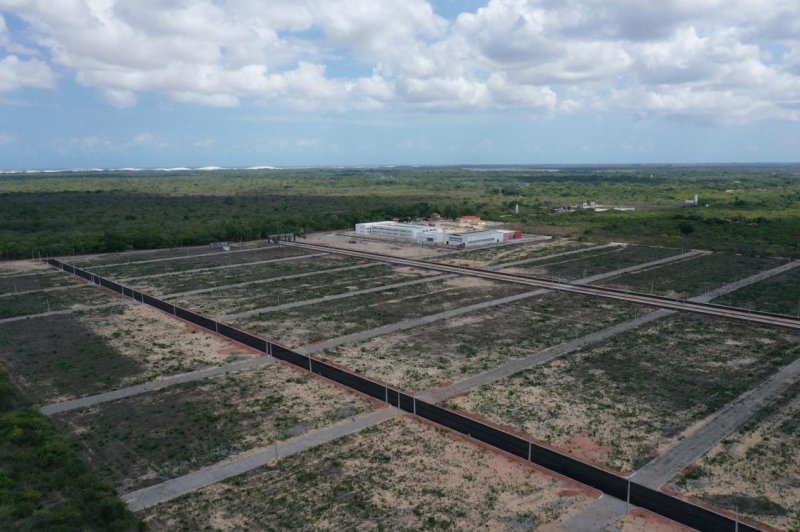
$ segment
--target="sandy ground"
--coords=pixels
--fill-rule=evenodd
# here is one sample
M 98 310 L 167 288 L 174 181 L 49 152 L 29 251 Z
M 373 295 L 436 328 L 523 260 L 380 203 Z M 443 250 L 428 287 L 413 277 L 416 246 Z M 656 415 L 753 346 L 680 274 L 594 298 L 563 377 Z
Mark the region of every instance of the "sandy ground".
M 589 248 L 593 245 L 580 243 L 570 240 L 560 239 L 546 241 L 534 242 L 466 251 L 460 254 L 443 257 L 439 262 L 470 267 L 482 268 L 492 265 L 526 259 L 542 257 L 573 250 L 584 248 Z
M 639 508 L 634 508 L 624 516 L 613 523 L 620 532 L 690 532 L 692 529 L 660 516 Z
M 221 460 L 228 456 L 268 445 L 373 409 L 371 401 L 281 364 L 276 364 L 249 371 L 170 388 L 85 409 L 57 415 L 55 419 L 77 437 L 84 453 L 107 481 L 112 482 L 119 491 L 126 492 L 173 478 Z
M 120 384 L 121 387 L 151 380 L 157 377 L 181 373 L 210 366 L 216 366 L 242 359 L 259 356 L 256 352 L 185 322 L 146 305 L 128 305 L 122 313 L 90 312 L 80 319 L 95 333 L 102 337 L 121 354 L 142 364 L 146 371 Z
M 756 422 L 752 422 L 719 443 L 695 464 L 686 469 L 683 474 L 670 484 L 670 488 L 685 494 L 714 502 L 731 510 L 735 510 L 737 503 L 742 514 L 776 528 L 796 530 L 800 529 L 800 385 L 796 384 L 770 406 Z
M 628 472 L 636 469 L 658 453 L 692 432 L 705 417 L 775 370 L 770 361 L 780 335 L 781 349 L 796 344 L 797 338 L 782 331 L 766 328 L 746 328 L 736 323 L 721 330 L 708 330 L 707 322 L 677 321 L 668 318 L 642 330 L 621 335 L 604 344 L 570 355 L 451 400 L 450 405 L 486 416 L 494 421 L 512 426 L 585 460 Z M 737 383 L 730 395 L 723 395 L 728 382 Z
M 258 529 L 349 530 L 418 530 L 422 528 L 453 528 L 463 530 L 547 530 L 588 505 L 596 494 L 578 485 L 542 472 L 523 463 L 482 448 L 434 427 L 404 417 L 282 460 L 274 465 L 145 511 L 143 516 L 152 530 L 199 529 L 210 526 L 238 530 Z

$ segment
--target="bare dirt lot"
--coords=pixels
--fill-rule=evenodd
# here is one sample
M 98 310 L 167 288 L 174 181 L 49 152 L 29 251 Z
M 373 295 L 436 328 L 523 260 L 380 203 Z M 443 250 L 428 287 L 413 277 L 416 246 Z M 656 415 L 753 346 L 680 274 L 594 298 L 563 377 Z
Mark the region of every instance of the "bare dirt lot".
M 791 315 L 800 317 L 800 268 L 796 268 L 789 271 L 764 280 L 714 300 L 717 303 L 762 311 Z
M 527 291 L 524 287 L 464 277 L 450 279 L 355 296 L 344 301 L 334 301 L 308 307 L 300 307 L 277 312 L 265 313 L 242 319 L 239 323 L 245 328 L 255 330 L 290 346 L 299 346 L 438 312 Z
M 376 264 L 365 268 L 327 273 L 290 280 L 237 287 L 172 299 L 171 302 L 185 308 L 192 308 L 208 315 L 218 316 L 274 306 L 345 293 L 423 278 L 435 276 L 436 272 L 405 267 L 395 267 L 385 264 Z
M 312 272 L 361 264 L 366 264 L 366 261 L 349 257 L 329 255 L 318 257 L 309 257 L 287 262 L 270 263 L 257 265 L 245 265 L 229 268 L 199 272 L 188 272 L 130 281 L 127 285 L 135 287 L 153 295 L 159 295 L 172 294 L 199 289 L 217 287 L 224 287 L 240 283 Z
M 53 270 L 52 266 L 38 260 L 16 260 L 12 261 L 0 261 L 0 276 L 9 276 L 25 274 L 32 272 L 44 272 Z
M 147 250 L 139 250 L 111 253 L 64 257 L 62 261 L 82 267 L 86 267 L 134 262 L 158 259 L 187 257 L 222 252 L 221 248 L 205 245 L 174 248 Z M 231 250 L 249 249 L 269 245 L 264 242 L 246 242 L 231 245 Z
M 613 271 L 680 254 L 682 250 L 674 248 L 652 247 L 630 245 L 593 251 L 575 256 L 559 257 L 552 259 L 502 270 L 530 275 L 535 275 L 558 280 L 573 280 Z
M 142 513 L 149 527 L 158 530 L 221 528 L 243 530 L 264 529 L 287 530 L 418 530 L 422 529 L 529 530 L 550 527 L 586 506 L 595 495 L 580 486 L 539 471 L 524 464 L 455 438 L 449 434 L 408 418 L 400 418 L 378 426 L 282 460 L 274 464 L 156 507 Z
M 663 319 L 645 328 L 619 335 L 603 344 L 574 353 L 485 387 L 451 401 L 451 405 L 514 427 L 583 459 L 624 471 L 637 469 L 663 449 L 692 431 L 697 423 L 770 375 L 779 367 L 800 356 L 800 337 L 784 330 L 687 315 Z
M 377 377 L 391 384 L 414 391 L 426 390 L 438 385 L 460 380 L 518 358 L 525 357 L 545 348 L 648 312 L 648 308 L 575 295 L 552 293 L 527 300 L 472 313 L 386 336 L 379 337 L 357 344 L 346 345 L 324 351 L 320 356 L 360 372 Z
M 276 364 L 249 371 L 181 385 L 56 416 L 56 422 L 80 442 L 83 453 L 107 481 L 123 492 L 158 483 L 221 460 L 230 455 L 266 445 L 369 410 L 372 406 L 370 402 L 346 391 L 280 364 Z
M 787 261 L 781 259 L 763 258 L 721 253 L 715 253 L 684 261 L 678 262 L 647 270 L 627 274 L 600 282 L 598 284 L 640 292 L 667 295 L 671 297 L 685 298 L 700 295 L 710 290 L 777 266 Z
M 757 418 L 719 443 L 695 464 L 689 467 L 668 486 L 685 495 L 694 496 L 733 511 L 737 509 L 743 515 L 780 529 L 793 530 L 800 529 L 800 427 L 800 383 L 796 383 L 773 403 L 760 412 Z

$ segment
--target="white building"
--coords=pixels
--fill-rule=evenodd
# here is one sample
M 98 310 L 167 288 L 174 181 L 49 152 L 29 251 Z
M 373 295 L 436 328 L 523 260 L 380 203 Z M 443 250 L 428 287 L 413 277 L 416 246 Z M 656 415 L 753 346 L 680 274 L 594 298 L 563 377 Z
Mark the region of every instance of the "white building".
M 470 232 L 449 234 L 445 236 L 447 245 L 454 247 L 467 247 L 480 246 L 500 243 L 509 239 L 509 234 L 513 234 L 513 231 L 497 230 L 485 230 Z
M 401 223 L 390 221 L 383 221 L 379 222 L 361 223 L 355 225 L 355 232 L 362 235 L 397 240 L 404 240 L 433 245 L 431 244 L 441 243 L 443 234 L 441 230 L 435 227 L 426 225 Z

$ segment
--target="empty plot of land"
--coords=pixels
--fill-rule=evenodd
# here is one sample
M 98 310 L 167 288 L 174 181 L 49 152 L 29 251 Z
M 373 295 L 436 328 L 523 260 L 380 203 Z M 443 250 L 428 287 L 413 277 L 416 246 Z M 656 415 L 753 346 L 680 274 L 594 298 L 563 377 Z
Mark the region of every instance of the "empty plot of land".
M 730 510 L 737 510 L 743 515 L 780 529 L 792 530 L 800 528 L 800 461 L 797 456 L 800 445 L 800 381 L 792 386 L 748 424 L 716 445 L 699 461 L 685 470 L 669 487 L 683 494 L 693 496 Z
M 237 313 L 294 302 L 368 289 L 437 275 L 436 272 L 405 267 L 396 267 L 385 264 L 376 264 L 366 268 L 333 272 L 281 282 L 234 287 L 221 291 L 210 292 L 171 299 L 172 303 L 187 308 L 194 308 L 208 315 L 220 315 Z
M 600 285 L 616 287 L 639 292 L 660 294 L 680 298 L 697 296 L 718 287 L 775 267 L 787 261 L 785 259 L 763 258 L 723 253 L 714 253 L 689 260 L 670 264 L 656 268 L 627 274 L 600 282 Z
M 581 487 L 451 436 L 447 433 L 407 417 L 403 417 L 281 460 L 273 464 L 142 512 L 148 526 L 154 530 L 222 528 L 335 530 L 356 529 L 414 530 L 429 528 L 529 530 L 558 523 L 586 506 L 594 495 Z
M 270 444 L 361 413 L 373 408 L 370 402 L 330 384 L 282 365 L 273 365 L 242 373 L 232 374 L 200 382 L 189 383 L 68 413 L 57 414 L 53 419 L 74 435 L 79 442 L 87 459 L 91 461 L 102 477 L 123 492 L 158 483 L 221 460 L 227 456 Z
M 386 336 L 381 336 L 361 343 L 345 345 L 323 351 L 321 357 L 403 388 L 418 391 L 463 379 L 512 360 L 524 357 L 548 347 L 635 317 L 651 310 L 621 302 L 605 301 L 577 295 L 551 293 L 524 301 L 472 313 Z
M 69 286 L 75 286 L 81 283 L 74 276 L 61 274 L 48 265 L 53 271 L 53 275 L 45 275 L 34 273 L 23 275 L 8 277 L 0 277 L 0 294 L 19 292 Z
M 540 276 L 558 280 L 567 280 L 578 279 L 605 273 L 681 254 L 682 250 L 674 248 L 635 246 L 626 246 L 615 248 L 606 248 L 602 250 L 591 251 L 575 256 L 559 257 L 527 265 L 521 265 L 500 271 Z
M 207 246 L 198 246 L 145 250 L 67 257 L 62 258 L 66 262 L 84 268 L 98 266 L 155 260 L 197 256 L 201 255 L 226 253 L 220 248 Z M 243 249 L 258 248 L 256 243 L 247 243 L 233 246 L 232 249 L 236 251 Z
M 102 290 L 90 285 L 84 285 L 68 291 L 42 292 L 16 295 L 0 298 L 0 319 L 21 316 L 40 314 L 52 311 L 63 310 L 77 307 L 82 305 L 89 306 L 113 302 L 116 298 L 109 292 Z
M 91 268 L 92 272 L 102 276 L 119 279 L 162 274 L 204 268 L 210 268 L 295 257 L 310 254 L 302 249 L 279 246 L 270 246 L 232 253 L 222 251 L 209 255 L 182 257 L 169 260 L 154 262 L 143 262 L 111 266 L 95 266 Z
M 51 266 L 39 260 L 33 259 L 29 260 L 0 261 L 0 277 L 20 276 L 32 273 L 43 274 L 46 274 L 54 271 Z
M 287 345 L 297 346 L 354 333 L 397 322 L 413 317 L 435 313 L 526 291 L 525 287 L 465 277 L 457 277 L 448 279 L 355 296 L 344 301 L 331 301 L 308 307 L 304 306 L 276 312 L 268 312 L 247 317 L 240 320 L 242 327 L 260 332 Z
M 83 311 L 67 315 L 58 315 L 0 325 L 0 361 L 7 365 L 23 390 L 35 401 L 49 403 L 103 392 L 151 380 L 155 378 L 222 364 L 258 355 L 237 344 L 204 332 L 148 306 L 131 304 L 118 307 Z
M 136 287 L 153 295 L 178 293 L 202 288 L 223 287 L 235 284 L 342 267 L 358 264 L 364 264 L 366 261 L 349 257 L 327 255 L 321 256 L 302 257 L 292 261 L 240 266 L 218 270 L 210 270 L 198 272 L 186 272 L 160 277 L 133 280 L 125 284 Z
M 657 322 L 645 328 L 617 336 L 602 344 L 582 350 L 485 387 L 450 402 L 457 407 L 515 427 L 581 458 L 621 470 L 634 470 L 648 461 L 662 449 L 691 433 L 702 420 L 800 355 L 799 336 L 782 330 L 716 319 L 677 315 Z
M 596 246 L 595 245 L 562 239 L 555 239 L 546 241 L 527 244 L 510 245 L 470 250 L 436 259 L 436 262 L 464 266 L 481 268 L 501 263 L 544 257 L 571 251 L 582 250 L 588 250 Z
M 714 300 L 717 303 L 755 310 L 796 316 L 800 316 L 800 267 L 788 271 L 731 293 Z

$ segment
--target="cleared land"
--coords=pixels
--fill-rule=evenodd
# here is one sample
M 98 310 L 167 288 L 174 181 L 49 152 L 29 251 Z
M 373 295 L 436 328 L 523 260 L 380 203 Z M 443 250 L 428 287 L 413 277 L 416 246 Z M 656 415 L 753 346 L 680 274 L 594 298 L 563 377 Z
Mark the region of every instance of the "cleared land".
M 69 257 L 62 257 L 65 262 L 82 267 L 98 266 L 152 260 L 178 258 L 209 254 L 224 253 L 220 248 L 209 246 L 194 246 L 186 247 L 131 251 Z M 269 245 L 264 243 L 254 242 L 235 245 L 230 249 L 235 251 Z
M 435 260 L 436 262 L 473 267 L 485 267 L 501 263 L 543 257 L 564 252 L 582 249 L 587 250 L 595 245 L 562 239 L 554 239 L 548 241 L 525 244 L 515 244 L 463 251 L 463 252 L 442 257 Z
M 0 294 L 43 289 L 66 286 L 73 286 L 82 284 L 75 276 L 61 274 L 53 269 L 52 274 L 36 274 L 20 275 L 9 277 L 0 277 Z
M 786 331 L 722 320 L 689 316 L 676 316 L 662 320 L 643 329 L 623 334 L 604 343 L 518 374 L 453 400 L 451 405 L 514 427 L 583 459 L 624 471 L 637 469 L 664 448 L 691 432 L 698 422 L 800 355 L 799 337 Z
M 342 294 L 437 275 L 437 272 L 403 267 L 395 267 L 384 264 L 376 264 L 367 268 L 327 273 L 290 280 L 231 288 L 223 290 L 175 298 L 170 300 L 174 304 L 187 308 L 193 308 L 209 315 L 217 315 L 230 314 L 333 295 Z
M 797 458 L 800 447 L 800 381 L 792 386 L 748 424 L 716 445 L 699 461 L 688 468 L 668 486 L 672 489 L 686 495 L 693 496 L 730 510 L 738 510 L 743 515 L 780 529 L 795 530 L 800 528 L 800 463 Z
M 126 284 L 143 290 L 153 295 L 177 293 L 201 288 L 222 287 L 239 283 L 247 282 L 336 268 L 365 263 L 365 261 L 349 257 L 331 256 L 304 258 L 288 262 L 269 263 L 256 265 L 243 265 L 232 268 L 194 272 L 177 273 L 172 275 L 130 281 Z
M 366 330 L 410 318 L 443 311 L 526 291 L 524 287 L 464 277 L 457 277 L 425 284 L 415 285 L 355 296 L 345 301 L 334 301 L 308 307 L 299 307 L 282 311 L 259 314 L 242 319 L 240 323 L 243 327 L 260 332 L 290 346 L 298 346 Z
M 743 308 L 750 308 L 754 310 L 778 313 L 796 316 L 800 316 L 800 269 L 796 268 L 789 271 L 744 288 L 714 300 L 714 302 Z
M 414 391 L 426 390 L 446 383 L 457 381 L 515 359 L 524 357 L 550 346 L 635 317 L 651 310 L 620 302 L 604 301 L 577 295 L 551 293 L 528 300 L 469 314 L 386 336 L 378 337 L 362 343 L 342 346 L 321 352 L 322 357 L 368 375 L 374 376 L 392 384 Z
M 51 311 L 68 309 L 83 305 L 91 306 L 113 302 L 117 300 L 121 303 L 126 300 L 119 298 L 115 298 L 111 293 L 87 284 L 72 290 L 51 292 L 42 292 L 27 294 L 23 294 L 0 298 L 0 319 L 13 317 L 39 314 Z
M 783 259 L 753 257 L 732 254 L 716 253 L 647 270 L 627 274 L 600 282 L 599 285 L 621 288 L 639 292 L 660 294 L 678 298 L 697 296 L 713 289 L 785 263 Z
M 226 363 L 257 355 L 243 347 L 205 332 L 148 306 L 131 304 L 110 308 L 84 311 L 68 315 L 58 315 L 0 325 L 0 361 L 8 366 L 13 377 L 24 392 L 35 402 L 49 403 L 102 392 L 150 380 L 158 377 Z
M 674 248 L 648 247 L 641 246 L 626 246 L 617 248 L 608 248 L 601 250 L 591 251 L 575 256 L 559 257 L 527 265 L 521 265 L 501 270 L 505 272 L 512 272 L 530 275 L 535 275 L 557 280 L 573 280 L 604 273 L 668 257 L 681 254 L 682 250 Z
M 103 404 L 89 409 L 56 415 L 54 419 L 80 442 L 84 455 L 93 463 L 103 479 L 111 483 L 120 491 L 125 492 L 163 481 L 218 461 L 230 455 L 266 445 L 363 412 L 371 408 L 370 402 L 329 384 L 281 365 L 272 366 L 164 389 L 157 392 Z
M 208 268 L 302 256 L 309 253 L 297 248 L 271 246 L 233 253 L 220 251 L 211 255 L 193 257 L 186 257 L 156 262 L 133 263 L 115 266 L 95 266 L 91 268 L 92 272 L 102 276 L 116 279 L 152 275 L 204 268 Z
M 310 450 L 141 513 L 150 527 L 155 530 L 222 528 L 336 530 L 355 529 L 413 530 L 438 528 L 527 530 L 557 523 L 589 504 L 593 494 L 579 486 L 538 471 L 519 462 L 454 438 L 450 434 L 404 417 Z

